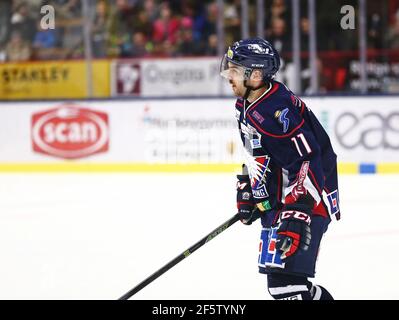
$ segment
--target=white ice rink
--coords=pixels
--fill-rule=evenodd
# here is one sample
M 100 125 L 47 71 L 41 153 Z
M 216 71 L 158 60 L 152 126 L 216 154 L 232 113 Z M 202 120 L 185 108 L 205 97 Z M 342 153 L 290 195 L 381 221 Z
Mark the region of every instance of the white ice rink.
M 235 174 L 1 174 L 0 179 L 0 299 L 116 299 L 235 214 Z M 340 182 L 342 220 L 331 224 L 321 247 L 315 281 L 329 289 L 336 299 L 399 299 L 399 210 L 398 175 L 341 175 Z M 260 222 L 248 227 L 238 222 L 135 295 L 133 299 L 270 299 L 266 289 L 266 277 L 257 272 L 258 243 Z

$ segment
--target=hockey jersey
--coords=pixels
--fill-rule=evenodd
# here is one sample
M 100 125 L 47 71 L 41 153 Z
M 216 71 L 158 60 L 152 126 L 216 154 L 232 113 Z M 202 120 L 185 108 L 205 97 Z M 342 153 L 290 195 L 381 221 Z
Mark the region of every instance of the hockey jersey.
M 245 162 L 249 172 L 253 197 L 258 204 L 267 200 L 268 208 L 267 214 L 262 217 L 262 224 L 268 227 L 275 219 L 278 212 L 284 204 L 294 203 L 305 198 L 310 199 L 313 213 L 324 217 L 335 216 L 338 221 L 340 217 L 336 155 L 326 132 L 313 113 L 302 101 L 283 84 L 276 81 L 271 81 L 262 95 L 251 103 L 241 98 L 236 100 L 236 116 L 246 157 Z

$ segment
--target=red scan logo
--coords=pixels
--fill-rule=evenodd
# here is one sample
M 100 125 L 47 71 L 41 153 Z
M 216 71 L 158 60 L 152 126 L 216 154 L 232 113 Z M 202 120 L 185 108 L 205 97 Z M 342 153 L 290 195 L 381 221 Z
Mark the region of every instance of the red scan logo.
M 57 108 L 33 114 L 31 123 L 32 127 L 32 146 L 34 151 L 52 156 L 69 159 L 74 159 L 86 157 L 94 154 L 107 151 L 109 146 L 109 134 L 108 115 L 105 113 L 68 105 L 64 105 Z

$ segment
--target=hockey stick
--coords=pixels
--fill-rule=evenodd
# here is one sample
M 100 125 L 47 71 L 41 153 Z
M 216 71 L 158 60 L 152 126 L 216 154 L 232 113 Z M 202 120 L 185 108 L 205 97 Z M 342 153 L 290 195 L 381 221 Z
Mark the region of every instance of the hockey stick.
M 123 295 L 117 300 L 126 300 L 128 299 L 163 274 L 198 249 L 211 240 L 224 231 L 232 225 L 239 220 L 239 214 L 237 213 L 227 221 L 211 232 L 188 249 L 186 250 L 157 271 L 144 280 L 135 287 Z

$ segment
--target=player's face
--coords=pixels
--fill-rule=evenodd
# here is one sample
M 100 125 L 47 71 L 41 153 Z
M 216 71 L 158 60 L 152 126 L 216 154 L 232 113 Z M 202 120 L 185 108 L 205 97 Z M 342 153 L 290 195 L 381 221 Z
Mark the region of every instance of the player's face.
M 241 66 L 228 61 L 226 54 L 221 62 L 220 71 L 220 75 L 228 80 L 231 86 L 233 91 L 236 96 L 241 97 L 245 95 L 246 89 L 244 86 L 244 81 L 248 80 L 245 75 L 245 68 Z
M 243 97 L 246 91 L 246 89 L 242 80 L 241 81 L 229 80 L 229 82 L 232 88 L 234 95 L 238 97 Z
M 244 86 L 244 72 L 243 68 L 235 65 L 229 62 L 228 74 L 227 79 L 228 79 L 233 91 L 235 96 L 242 97 L 245 93 L 246 89 Z

